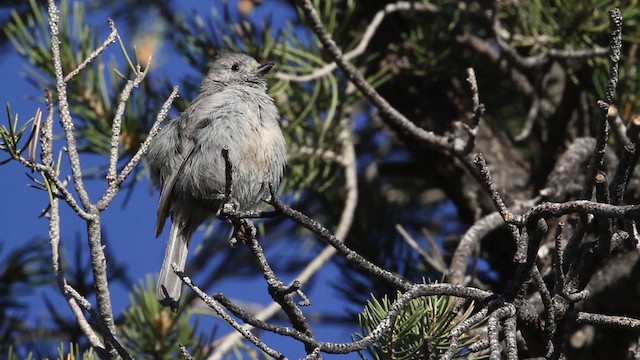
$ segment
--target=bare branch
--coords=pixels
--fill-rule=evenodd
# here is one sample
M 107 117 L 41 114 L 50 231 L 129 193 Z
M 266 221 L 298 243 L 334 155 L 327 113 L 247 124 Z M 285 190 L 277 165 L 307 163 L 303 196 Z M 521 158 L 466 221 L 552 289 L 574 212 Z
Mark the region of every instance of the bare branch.
M 498 337 L 499 331 L 499 320 L 514 317 L 516 313 L 516 309 L 512 304 L 507 304 L 497 309 L 490 314 L 488 322 L 488 332 L 490 344 L 490 360 L 501 360 L 501 351 L 500 342 Z M 505 335 L 507 339 L 506 345 L 511 347 L 511 349 L 507 349 L 508 356 L 507 357 L 508 360 L 517 360 L 517 352 L 513 347 L 515 340 L 515 329 L 510 325 L 508 330 L 513 330 L 513 333 L 507 334 L 505 328 Z
M 485 306 L 476 313 L 467 319 L 461 322 L 455 327 L 451 330 L 449 338 L 450 343 L 449 347 L 445 353 L 441 356 L 441 360 L 451 360 L 458 350 L 458 341 L 460 337 L 470 329 L 484 321 L 487 316 L 489 312 L 489 308 Z
M 622 144 L 629 144 L 630 140 L 627 135 L 627 130 L 628 130 L 626 125 L 620 116 L 618 109 L 615 105 L 610 105 L 607 116 L 607 118 L 614 132 L 613 132 L 618 142 Z
M 636 143 L 630 142 L 625 145 L 613 179 L 610 185 L 610 189 L 609 190 L 612 196 L 611 203 L 615 205 L 623 203 L 624 195 L 629 177 L 632 171 L 632 166 L 635 165 L 634 161 L 636 149 Z
M 516 253 L 514 256 L 515 261 L 519 263 L 524 263 L 525 260 L 526 244 L 521 241 L 521 235 L 519 230 L 512 222 L 517 221 L 521 217 L 508 211 L 495 185 L 492 180 L 485 160 L 481 153 L 474 154 L 474 162 L 483 181 L 483 184 L 489 193 L 492 200 L 505 222 L 507 223 L 513 240 L 516 244 Z
M 387 15 L 400 11 L 405 11 L 428 12 L 435 13 L 440 12 L 440 8 L 436 5 L 432 4 L 404 1 L 398 1 L 398 2 L 386 5 L 384 9 L 379 10 L 375 15 L 367 27 L 360 41 L 356 47 L 344 54 L 344 61 L 350 61 L 363 54 L 378 28 Z M 327 75 L 337 68 L 335 61 L 315 70 L 311 74 L 301 75 L 295 75 L 279 72 L 275 75 L 279 79 L 287 81 L 304 82 L 317 79 Z
M 75 290 L 75 289 L 68 284 L 64 286 L 65 295 L 66 294 L 70 296 L 81 306 L 87 311 L 91 314 L 95 321 L 99 326 L 101 335 L 109 339 L 109 343 L 115 346 L 117 350 L 119 355 L 124 359 L 132 359 L 131 357 L 118 341 L 115 337 L 115 334 L 110 331 L 107 326 L 102 320 L 101 316 L 93 308 L 90 302 Z
M 448 275 L 448 269 L 446 268 L 446 264 L 443 264 L 437 261 L 426 253 L 419 245 L 407 232 L 402 225 L 396 224 L 395 228 L 409 246 L 417 252 L 421 256 L 424 261 L 437 271 L 444 275 Z M 436 249 L 431 251 L 438 251 Z
M 466 232 L 461 239 L 454 253 L 449 270 L 448 281 L 453 284 L 460 285 L 465 285 L 464 279 L 470 258 L 473 250 L 482 238 L 492 231 L 500 227 L 505 225 L 502 215 L 498 212 L 494 212 L 475 222 Z
M 144 142 L 140 146 L 136 153 L 123 168 L 115 181 L 109 183 L 108 189 L 96 205 L 97 208 L 100 212 L 107 208 L 117 193 L 120 186 L 128 177 L 139 163 L 146 152 L 151 142 L 155 137 L 160 129 L 160 126 L 165 119 L 173 102 L 178 96 L 178 87 L 175 86 L 159 112 L 154 123 L 151 128 Z
M 68 295 L 65 289 L 67 283 L 62 269 L 62 265 L 59 253 L 60 243 L 60 228 L 59 205 L 59 198 L 53 197 L 50 202 L 49 219 L 49 235 L 53 268 L 58 286 L 65 297 L 72 311 L 81 330 L 86 336 L 94 350 L 99 354 L 105 355 L 106 351 L 104 345 L 92 329 L 75 299 Z M 47 135 L 52 134 L 52 122 L 48 122 L 42 129 Z M 48 160 L 51 155 L 48 149 L 43 148 L 43 161 Z
M 508 360 L 518 360 L 518 351 L 516 339 L 517 328 L 516 327 L 516 310 L 512 305 L 511 307 L 507 306 L 508 308 L 509 316 L 504 321 L 503 327 L 505 339 L 505 346 Z
M 607 118 L 609 111 L 609 107 L 613 102 L 618 83 L 619 71 L 619 64 L 622 46 L 622 16 L 620 10 L 616 8 L 609 12 L 610 20 L 610 33 L 611 39 L 609 47 L 610 51 L 610 66 L 609 79 L 604 101 L 598 101 L 601 111 L 601 120 L 599 123 L 599 130 L 596 137 L 596 147 L 594 151 L 586 173 L 585 182 L 581 198 L 584 199 L 590 199 L 592 194 L 594 183 L 594 178 L 597 171 L 602 169 L 604 154 L 606 149 L 609 129 Z
M 640 205 L 615 205 L 605 204 L 584 200 L 576 200 L 562 203 L 552 203 L 546 202 L 536 206 L 522 215 L 522 223 L 539 219 L 540 218 L 553 216 L 556 217 L 570 213 L 592 214 L 607 218 L 633 218 L 640 215 Z
M 115 42 L 118 32 L 114 22 L 112 19 L 108 19 L 108 24 L 111 30 L 109 35 L 102 44 L 96 49 L 75 69 L 67 75 L 64 79 L 65 82 L 69 82 L 71 80 L 76 76 L 89 64 L 98 56 L 110 45 Z
M 314 148 L 303 146 L 292 145 L 291 149 L 288 152 L 288 161 L 295 160 L 312 156 L 316 156 L 326 161 L 335 161 L 339 163 L 345 162 L 341 155 L 329 150 L 318 148 Z
M 473 108 L 469 124 L 464 124 L 469 137 L 468 137 L 461 147 L 456 141 L 454 147 L 456 151 L 465 154 L 469 154 L 474 148 L 480 120 L 485 110 L 484 104 L 480 103 L 479 96 L 479 90 L 474 69 L 470 67 L 467 70 L 467 80 L 470 86 L 470 89 L 472 93 L 472 104 Z
M 249 331 L 245 329 L 222 308 L 214 299 L 209 296 L 192 282 L 192 280 L 179 270 L 176 264 L 172 264 L 173 269 L 180 279 L 193 290 L 195 294 L 199 297 L 226 322 L 231 325 L 234 329 L 242 334 L 246 339 L 250 341 L 267 354 L 277 359 L 286 359 L 283 355 L 269 347 Z
M 249 316 L 238 307 L 234 305 L 220 294 L 215 295 L 218 299 L 225 302 L 225 306 L 232 308 L 235 315 L 257 327 L 299 340 L 312 349 L 320 348 L 321 352 L 336 354 L 345 354 L 364 349 L 372 344 L 390 330 L 390 326 L 402 312 L 412 299 L 425 296 L 440 295 L 449 295 L 480 300 L 488 298 L 491 293 L 475 289 L 454 286 L 447 284 L 419 284 L 412 287 L 392 304 L 387 315 L 365 338 L 352 342 L 342 343 L 320 342 L 296 330 L 267 324 Z M 488 311 L 486 307 L 476 314 L 458 325 L 456 335 L 459 336 L 471 327 L 484 320 Z
M 633 318 L 621 316 L 616 316 L 597 314 L 585 312 L 579 312 L 576 317 L 576 322 L 582 324 L 602 325 L 608 327 L 636 331 L 640 331 L 640 320 Z
M 85 209 L 87 209 L 92 205 L 87 191 L 84 185 L 80 160 L 75 138 L 73 121 L 70 113 L 67 95 L 66 83 L 63 71 L 60 50 L 59 27 L 59 13 L 54 0 L 49 0 L 49 22 L 51 38 L 52 58 L 54 65 L 54 70 L 56 81 L 56 89 L 58 96 L 58 104 L 60 115 L 60 121 L 64 131 L 67 144 L 67 155 L 68 153 L 75 188 Z
M 54 196 L 50 198 L 49 221 L 49 234 L 52 264 L 57 284 L 66 299 L 69 306 L 76 319 L 81 330 L 87 337 L 88 341 L 98 354 L 105 355 L 106 351 L 104 345 L 97 335 L 90 326 L 76 300 L 67 293 L 65 289 L 67 284 L 64 273 L 59 253 L 60 243 L 60 228 L 59 201 L 58 197 Z M 53 163 L 53 104 L 50 92 L 45 90 L 45 96 L 48 112 L 47 119 L 41 129 L 41 140 L 42 148 L 41 157 L 42 161 L 46 165 L 36 164 L 50 170 Z M 57 176 L 53 176 L 52 179 L 58 180 Z
M 370 101 L 378 108 L 383 115 L 383 119 L 388 122 L 393 126 L 405 131 L 415 139 L 422 141 L 429 145 L 442 150 L 451 150 L 451 144 L 448 138 L 441 136 L 417 126 L 394 108 L 367 82 L 359 71 L 350 63 L 344 58 L 342 52 L 324 26 L 313 4 L 310 0 L 298 0 L 299 5 L 303 10 L 310 21 L 314 31 L 325 48 L 331 55 L 339 68 L 346 73 L 349 79 L 364 95 Z
M 549 334 L 552 334 L 555 330 L 556 323 L 554 318 L 555 314 L 553 308 L 551 293 L 549 291 L 546 285 L 538 267 L 535 263 L 532 268 L 532 278 L 536 286 L 541 297 L 542 301 L 546 314 L 545 324 L 545 328 Z
M 112 124 L 112 133 L 110 147 L 109 166 L 106 178 L 108 183 L 114 182 L 116 179 L 117 172 L 116 168 L 118 160 L 120 147 L 120 135 L 124 112 L 129 98 L 134 88 L 138 87 L 143 80 L 147 72 L 142 72 L 138 65 L 135 80 L 128 80 L 127 83 L 121 92 L 120 98 Z
M 193 357 L 189 353 L 187 349 L 184 345 L 180 344 L 179 347 L 181 354 L 185 360 L 193 360 Z
M 561 293 L 564 289 L 566 281 L 563 263 L 564 263 L 562 241 L 562 231 L 565 225 L 563 222 L 559 222 L 556 228 L 555 239 L 555 249 L 553 263 L 554 263 L 555 277 L 554 292 L 557 294 Z
M 370 274 L 380 278 L 405 290 L 411 288 L 412 284 L 406 280 L 391 272 L 381 268 L 370 262 L 356 252 L 348 248 L 341 240 L 336 238 L 331 232 L 319 223 L 305 215 L 287 206 L 280 200 L 272 189 L 272 194 L 270 203 L 278 210 L 312 232 L 318 235 L 346 256 L 346 258 L 356 264 L 362 269 Z
M 224 160 L 225 164 L 225 182 L 224 203 L 227 204 L 232 202 L 231 195 L 233 188 L 233 179 L 232 175 L 233 173 L 233 169 L 232 164 L 229 157 L 229 146 L 225 145 L 222 150 L 222 156 Z
M 95 215 L 89 213 L 80 207 L 76 200 L 69 190 L 67 189 L 66 184 L 61 181 L 56 171 L 51 167 L 39 163 L 35 163 L 19 155 L 16 159 L 22 164 L 27 167 L 42 174 L 44 179 L 53 185 L 51 190 L 54 197 L 59 195 L 81 218 L 86 220 L 95 219 Z
M 91 205 L 91 209 L 90 214 L 95 215 L 95 219 L 87 220 L 87 231 L 90 254 L 90 258 L 94 281 L 95 294 L 97 302 L 98 311 L 101 319 L 111 334 L 116 334 L 114 317 L 111 303 L 110 290 L 108 285 L 107 266 L 106 257 L 104 251 L 104 246 L 102 242 L 102 232 L 101 219 L 95 205 Z M 109 343 L 111 345 L 115 347 L 118 345 Z M 116 350 L 111 348 L 110 353 Z

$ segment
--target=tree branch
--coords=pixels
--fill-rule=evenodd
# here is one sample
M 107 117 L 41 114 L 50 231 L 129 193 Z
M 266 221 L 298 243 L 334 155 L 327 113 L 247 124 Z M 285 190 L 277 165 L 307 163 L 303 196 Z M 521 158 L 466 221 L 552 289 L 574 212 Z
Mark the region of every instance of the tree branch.
M 336 231 L 336 237 L 343 240 L 347 235 L 352 225 L 358 198 L 358 190 L 355 145 L 351 133 L 351 124 L 344 119 L 341 123 L 341 130 L 337 138 L 338 142 L 342 144 L 342 153 L 335 159 L 343 166 L 345 175 L 345 201 Z M 302 286 L 308 282 L 336 253 L 336 249 L 332 245 L 327 245 L 303 270 L 295 279 Z M 241 333 L 235 332 L 225 336 L 225 340 L 217 346 L 215 352 L 208 358 L 211 360 L 219 360 L 233 348 L 242 338 Z M 274 316 L 282 307 L 275 301 L 255 315 L 256 319 L 264 321 Z M 248 330 L 252 330 L 253 326 L 249 324 L 242 327 Z
M 90 207 L 91 202 L 83 180 L 79 154 L 77 149 L 73 123 L 69 108 L 65 78 L 63 73 L 60 49 L 59 28 L 59 13 L 54 0 L 48 0 L 49 6 L 49 22 L 51 38 L 52 58 L 54 65 L 54 70 L 56 81 L 56 89 L 58 96 L 58 104 L 60 115 L 60 121 L 64 131 L 67 144 L 66 148 L 71 167 L 75 188 L 86 211 Z
M 327 51 L 330 53 L 338 67 L 345 73 L 350 81 L 363 93 L 365 97 L 375 105 L 383 115 L 384 120 L 405 131 L 415 139 L 441 150 L 452 150 L 451 141 L 447 138 L 421 128 L 417 126 L 394 108 L 367 82 L 359 71 L 350 63 L 344 57 L 342 52 L 324 26 L 313 4 L 310 0 L 298 0 L 298 3 L 311 23 L 312 28 Z
M 435 13 L 440 12 L 440 8 L 436 5 L 432 4 L 404 1 L 399 1 L 395 3 L 388 4 L 382 9 L 377 12 L 367 27 L 360 41 L 356 47 L 344 54 L 344 61 L 350 61 L 363 54 L 378 28 L 384 19 L 389 15 L 395 12 L 402 11 L 407 11 L 411 10 L 419 12 L 428 12 Z M 320 78 L 329 74 L 336 69 L 336 62 L 331 62 L 316 70 L 309 74 L 303 75 L 295 75 L 279 72 L 275 75 L 279 79 L 287 81 L 304 82 L 314 80 Z

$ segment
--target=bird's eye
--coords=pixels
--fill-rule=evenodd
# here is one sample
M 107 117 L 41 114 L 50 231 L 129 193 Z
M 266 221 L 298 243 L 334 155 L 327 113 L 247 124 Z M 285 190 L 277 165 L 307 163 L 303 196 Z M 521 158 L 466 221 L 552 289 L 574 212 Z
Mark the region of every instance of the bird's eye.
M 239 64 L 235 63 L 234 63 L 231 68 L 232 71 L 238 71 L 240 68 Z

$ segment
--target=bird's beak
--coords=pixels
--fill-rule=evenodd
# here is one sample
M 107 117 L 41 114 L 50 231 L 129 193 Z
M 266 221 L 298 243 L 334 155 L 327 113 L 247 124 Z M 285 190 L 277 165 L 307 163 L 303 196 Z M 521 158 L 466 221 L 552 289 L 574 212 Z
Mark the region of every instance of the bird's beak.
M 267 63 L 263 65 L 262 65 L 256 69 L 256 73 L 260 75 L 263 75 L 270 71 L 274 66 L 274 64 L 272 63 Z

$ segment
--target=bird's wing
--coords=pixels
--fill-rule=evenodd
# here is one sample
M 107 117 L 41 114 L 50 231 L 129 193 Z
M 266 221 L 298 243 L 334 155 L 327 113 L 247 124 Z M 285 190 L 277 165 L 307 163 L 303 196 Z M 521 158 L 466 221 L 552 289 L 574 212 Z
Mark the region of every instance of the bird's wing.
M 173 190 L 179 176 L 183 171 L 185 166 L 195 152 L 195 150 L 200 146 L 193 144 L 188 150 L 187 154 L 183 159 L 179 166 L 163 184 L 159 200 L 157 211 L 156 237 L 158 237 L 162 232 L 171 207 L 171 202 Z

